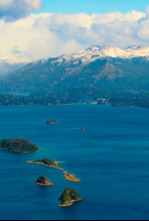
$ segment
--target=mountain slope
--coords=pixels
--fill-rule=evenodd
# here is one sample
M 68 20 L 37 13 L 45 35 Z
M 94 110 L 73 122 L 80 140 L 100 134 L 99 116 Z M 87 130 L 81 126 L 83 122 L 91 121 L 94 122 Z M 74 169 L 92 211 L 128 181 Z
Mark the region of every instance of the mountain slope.
M 63 89 L 82 87 L 93 87 L 100 88 L 104 90 L 115 91 L 123 91 L 138 90 L 145 85 L 149 83 L 149 60 L 147 56 L 149 56 L 149 48 L 143 48 L 137 47 L 129 48 L 125 50 L 114 47 L 110 47 L 108 46 L 101 48 L 99 46 L 95 46 L 86 50 L 75 53 L 71 55 L 63 55 L 59 57 L 46 59 L 37 61 L 29 64 L 19 70 L 8 76 L 4 77 L 0 79 L 0 90 L 19 92 L 26 92 L 35 93 L 41 91 L 51 91 Z

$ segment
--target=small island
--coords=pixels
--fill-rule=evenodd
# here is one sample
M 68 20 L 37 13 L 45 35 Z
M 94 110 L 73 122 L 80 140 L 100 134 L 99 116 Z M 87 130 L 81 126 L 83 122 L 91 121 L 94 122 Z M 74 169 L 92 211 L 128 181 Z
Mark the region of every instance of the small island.
M 80 127 L 80 128 L 77 129 L 79 130 L 86 130 L 88 128 L 84 127 Z
M 0 150 L 11 152 L 20 153 L 30 153 L 34 152 L 39 151 L 39 149 L 37 145 L 33 144 L 30 142 L 22 138 L 17 138 L 19 139 L 4 139 L 1 141 L 0 142 Z
M 49 167 L 61 170 L 63 171 L 64 169 L 58 167 L 58 166 L 55 162 L 50 159 L 42 159 L 42 160 L 28 161 L 27 162 L 27 163 L 32 164 L 38 164 Z
M 58 122 L 54 120 L 49 120 L 51 121 L 46 121 L 46 124 L 56 124 Z
M 42 176 L 39 177 L 37 181 L 35 181 L 35 184 L 42 186 L 53 186 L 54 184 L 49 181 L 46 177 L 42 175 Z
M 82 198 L 79 194 L 74 191 L 74 189 L 70 188 L 66 188 L 63 192 L 60 198 L 59 199 L 60 203 L 59 206 L 62 207 L 68 207 L 72 205 L 74 204 L 72 203 L 78 202 L 82 200 Z
M 74 182 L 80 182 L 82 181 L 74 176 L 75 175 L 69 174 L 65 171 L 63 172 L 64 174 L 64 178 L 69 181 Z

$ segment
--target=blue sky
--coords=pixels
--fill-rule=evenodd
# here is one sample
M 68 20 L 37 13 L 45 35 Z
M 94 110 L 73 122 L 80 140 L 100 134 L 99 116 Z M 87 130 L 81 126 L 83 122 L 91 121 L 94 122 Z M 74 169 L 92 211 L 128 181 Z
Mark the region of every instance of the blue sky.
M 148 5 L 149 5 L 149 1 L 147 0 L 43 0 L 43 9 L 38 12 L 38 13 L 42 11 L 45 12 L 62 13 L 66 14 L 77 13 L 83 12 L 88 14 L 97 13 L 105 13 L 110 12 L 119 11 L 123 13 L 134 10 L 138 11 L 145 12 Z

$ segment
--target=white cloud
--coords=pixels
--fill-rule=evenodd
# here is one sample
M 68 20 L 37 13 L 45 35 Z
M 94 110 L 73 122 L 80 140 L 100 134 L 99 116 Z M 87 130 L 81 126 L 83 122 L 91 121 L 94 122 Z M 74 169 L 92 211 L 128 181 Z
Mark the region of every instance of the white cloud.
M 40 9 L 41 5 L 41 0 L 24 0 L 25 4 L 27 5 L 29 10 L 36 10 Z
M 46 13 L 35 15 L 36 14 L 31 14 L 26 17 L 9 23 L 4 20 L 0 20 L 0 58 L 22 58 L 29 60 L 33 60 L 43 58 L 49 56 L 55 56 L 66 53 L 71 53 L 91 46 L 97 44 L 102 46 L 108 44 L 124 48 L 130 45 L 136 45 L 149 46 L 149 9 L 147 9 L 147 14 L 135 11 L 124 14 L 117 12 L 102 14 L 94 14 L 90 15 L 82 13 L 78 14 L 70 14 L 70 15 Z M 24 1 L 28 6 L 28 11 L 39 9 L 41 1 L 19 0 L 17 1 Z M 18 0 L 10 0 L 6 2 L 10 4 Z M 0 0 L 1 5 L 6 3 L 4 1 Z
M 0 7 L 4 8 L 10 6 L 11 3 L 12 5 L 13 0 L 0 0 Z
M 42 0 L 0 0 L 0 17 L 6 20 L 7 21 L 17 20 L 18 19 L 27 16 L 31 11 L 35 11 L 39 9 L 40 9 Z

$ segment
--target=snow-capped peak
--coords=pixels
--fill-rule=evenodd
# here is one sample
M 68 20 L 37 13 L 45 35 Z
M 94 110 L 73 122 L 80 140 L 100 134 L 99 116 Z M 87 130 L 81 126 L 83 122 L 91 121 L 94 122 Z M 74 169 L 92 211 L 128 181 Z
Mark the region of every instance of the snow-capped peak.
M 91 62 L 98 59 L 103 58 L 111 57 L 112 58 L 116 58 L 129 59 L 137 57 L 149 57 L 149 47 L 131 46 L 130 47 L 126 49 L 122 49 L 117 47 L 111 46 L 107 46 L 101 47 L 97 45 L 91 47 L 86 50 L 82 50 L 76 53 L 74 53 L 70 55 L 64 55 L 63 58 L 67 60 L 72 60 L 70 61 L 81 59 L 82 63 L 87 62 Z
M 58 57 L 49 57 L 45 59 L 35 61 L 33 64 L 39 63 L 45 63 L 50 61 L 50 62 L 54 64 L 55 63 L 59 65 L 60 64 L 64 62 L 64 61 L 68 63 L 69 62 L 73 63 L 75 65 L 79 64 L 80 62 L 83 64 L 92 62 L 98 59 L 107 58 L 116 58 L 129 59 L 137 57 L 146 57 L 148 61 L 149 57 L 149 47 L 131 46 L 126 49 L 122 49 L 117 47 L 111 46 L 106 45 L 106 46 L 101 47 L 97 45 L 95 45 L 85 50 L 81 50 L 75 53 L 68 55 L 62 55 Z

